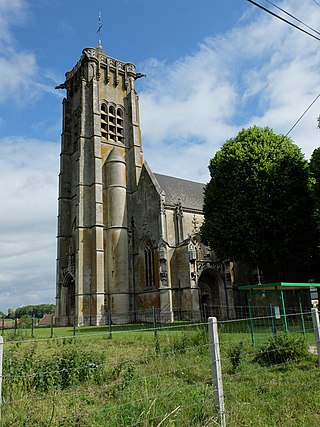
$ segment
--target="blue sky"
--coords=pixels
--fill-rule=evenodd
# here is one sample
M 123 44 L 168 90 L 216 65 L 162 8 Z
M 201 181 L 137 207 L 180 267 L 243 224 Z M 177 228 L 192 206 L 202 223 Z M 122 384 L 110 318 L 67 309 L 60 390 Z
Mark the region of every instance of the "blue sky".
M 138 71 L 148 75 L 137 82 L 140 102 L 144 157 L 154 171 L 184 178 L 207 182 L 209 160 L 226 139 L 236 135 L 241 128 L 254 124 L 269 126 L 279 133 L 286 133 L 320 91 L 320 55 L 319 42 L 277 20 L 244 0 L 163 0 L 159 2 L 148 0 L 53 0 L 0 0 L 0 196 L 2 200 L 0 214 L 0 310 L 5 311 L 22 305 L 55 302 L 55 280 L 57 191 L 61 126 L 61 104 L 64 93 L 53 88 L 63 82 L 65 72 L 71 69 L 80 57 L 83 48 L 97 45 L 98 14 L 101 10 L 103 25 L 101 36 L 104 49 L 110 56 L 136 64 Z M 320 99 L 290 135 L 307 157 L 320 145 L 316 119 L 320 113 Z M 320 30 L 320 7 L 312 0 L 273 1 L 315 29 Z M 272 8 L 265 0 L 259 0 L 265 7 Z

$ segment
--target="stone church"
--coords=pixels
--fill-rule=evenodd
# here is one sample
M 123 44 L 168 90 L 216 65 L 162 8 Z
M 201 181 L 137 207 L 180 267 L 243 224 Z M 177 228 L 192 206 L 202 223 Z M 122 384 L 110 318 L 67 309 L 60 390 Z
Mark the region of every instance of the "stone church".
M 144 320 L 156 309 L 158 320 L 164 322 L 185 319 L 198 319 L 205 308 L 219 318 L 234 318 L 233 273 L 232 263 L 218 261 L 207 247 L 201 243 L 199 231 L 203 220 L 202 212 L 204 184 L 159 174 L 153 173 L 143 158 L 139 111 L 139 101 L 135 87 L 136 80 L 142 76 L 132 63 L 121 62 L 107 55 L 99 42 L 98 48 L 85 48 L 79 61 L 70 72 L 66 72 L 66 81 L 57 88 L 66 90 L 66 96 L 63 102 L 63 124 L 60 161 L 58 216 L 57 280 L 56 287 L 57 323 L 61 325 L 99 325 L 106 324 L 111 315 L 113 323 L 125 323 Z

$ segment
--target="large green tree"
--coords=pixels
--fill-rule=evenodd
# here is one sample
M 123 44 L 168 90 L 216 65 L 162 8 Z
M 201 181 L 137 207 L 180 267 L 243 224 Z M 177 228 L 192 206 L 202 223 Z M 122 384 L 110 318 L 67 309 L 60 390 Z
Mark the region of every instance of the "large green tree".
M 306 278 L 311 274 L 307 269 L 312 263 L 316 242 L 315 225 L 313 218 L 313 206 L 310 188 L 308 184 L 309 177 L 308 164 L 300 150 L 288 137 L 275 134 L 271 129 L 254 126 L 248 129 L 244 129 L 234 138 L 227 141 L 211 160 L 209 167 L 211 178 L 206 187 L 204 201 L 204 213 L 205 219 L 202 231 L 203 238 L 215 251 L 219 258 L 245 262 L 263 269 L 269 280 L 289 280 Z
M 320 230 L 320 148 L 318 148 L 313 151 L 309 164 L 310 166 L 310 185 L 313 197 L 314 203 L 315 208 L 314 213 L 317 223 L 318 230 Z

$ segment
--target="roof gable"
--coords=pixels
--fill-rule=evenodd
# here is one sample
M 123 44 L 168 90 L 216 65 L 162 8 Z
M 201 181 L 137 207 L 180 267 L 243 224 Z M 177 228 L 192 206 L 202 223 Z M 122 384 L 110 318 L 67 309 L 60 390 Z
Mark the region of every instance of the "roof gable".
M 203 198 L 204 194 L 205 184 L 197 182 L 187 180 L 164 175 L 160 174 L 154 173 L 154 175 L 162 190 L 164 190 L 166 197 L 166 205 L 174 206 L 180 201 L 183 208 L 200 211 L 203 212 Z

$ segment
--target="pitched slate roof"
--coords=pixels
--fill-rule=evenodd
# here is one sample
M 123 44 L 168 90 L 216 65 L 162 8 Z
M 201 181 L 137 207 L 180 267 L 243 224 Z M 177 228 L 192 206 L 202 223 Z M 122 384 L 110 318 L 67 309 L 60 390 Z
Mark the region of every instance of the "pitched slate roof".
M 165 200 L 167 205 L 173 206 L 177 204 L 180 199 L 182 207 L 193 210 L 202 211 L 203 209 L 203 196 L 204 192 L 205 184 L 196 182 L 173 177 L 154 173 L 154 175 L 160 186 L 164 191 L 166 196 Z

